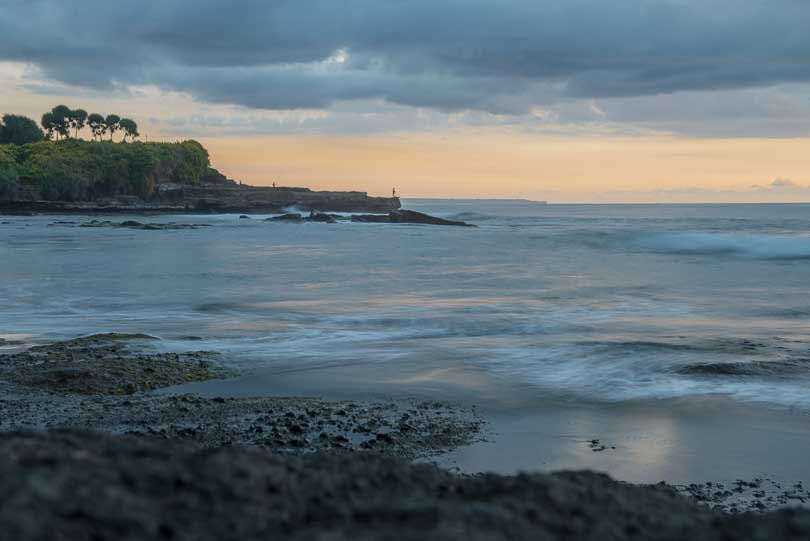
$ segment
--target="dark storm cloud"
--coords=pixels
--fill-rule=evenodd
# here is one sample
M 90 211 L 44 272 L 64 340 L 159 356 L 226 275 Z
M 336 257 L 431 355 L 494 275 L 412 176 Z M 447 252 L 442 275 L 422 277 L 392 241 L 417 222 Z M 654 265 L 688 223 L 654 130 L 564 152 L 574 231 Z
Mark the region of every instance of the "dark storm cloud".
M 270 109 L 321 108 L 343 100 L 385 99 L 393 103 L 452 111 L 469 109 L 500 113 L 523 113 L 533 106 L 583 98 L 648 96 L 675 92 L 749 88 L 810 80 L 810 4 L 805 0 L 557 0 L 409 0 L 165 0 L 161 2 L 93 0 L 0 0 L 0 60 L 27 61 L 40 67 L 47 76 L 64 83 L 100 88 L 123 84 L 150 84 L 186 92 L 206 101 Z

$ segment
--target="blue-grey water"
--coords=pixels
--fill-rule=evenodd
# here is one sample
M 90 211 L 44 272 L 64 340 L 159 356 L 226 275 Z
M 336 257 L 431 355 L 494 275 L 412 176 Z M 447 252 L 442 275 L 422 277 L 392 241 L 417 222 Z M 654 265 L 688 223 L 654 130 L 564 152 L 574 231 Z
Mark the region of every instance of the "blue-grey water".
M 472 222 L 477 228 L 341 223 L 335 225 L 274 223 L 228 215 L 135 217 L 142 221 L 210 224 L 201 229 L 156 231 L 80 227 L 63 221 L 82 223 L 98 217 L 0 217 L 0 337 L 33 343 L 104 331 L 142 332 L 160 336 L 166 349 L 210 349 L 225 352 L 224 359 L 245 371 L 322 369 L 404 382 L 423 380 L 449 366 L 445 379 L 473 377 L 516 382 L 534 394 L 595 403 L 720 395 L 758 407 L 810 410 L 810 205 L 542 205 L 525 202 L 409 200 L 405 207 Z

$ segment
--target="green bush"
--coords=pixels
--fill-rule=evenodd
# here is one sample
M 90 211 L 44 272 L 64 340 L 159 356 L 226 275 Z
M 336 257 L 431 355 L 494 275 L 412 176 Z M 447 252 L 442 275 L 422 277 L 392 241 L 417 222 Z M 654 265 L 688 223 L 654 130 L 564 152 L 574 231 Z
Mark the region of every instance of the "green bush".
M 10 196 L 16 191 L 19 182 L 18 173 L 16 150 L 9 145 L 2 145 L 0 148 L 0 196 Z
M 0 146 L 0 179 L 9 178 L 13 180 L 0 180 L 0 190 L 7 184 L 17 185 L 18 180 L 36 190 L 45 199 L 72 201 L 91 200 L 99 197 L 121 195 L 136 195 L 145 197 L 153 193 L 156 182 L 173 182 L 183 184 L 196 184 L 207 170 L 209 163 L 208 152 L 197 141 L 187 141 L 180 143 L 135 143 L 92 142 L 73 139 L 59 141 L 45 141 L 24 145 L 15 150 L 11 147 Z

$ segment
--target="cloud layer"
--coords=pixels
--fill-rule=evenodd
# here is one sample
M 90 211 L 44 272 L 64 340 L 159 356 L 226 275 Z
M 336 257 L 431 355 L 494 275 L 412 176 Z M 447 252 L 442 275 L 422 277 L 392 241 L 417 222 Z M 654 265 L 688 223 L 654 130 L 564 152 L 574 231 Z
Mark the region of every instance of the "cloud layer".
M 446 112 L 475 111 L 503 115 L 526 115 L 536 108 L 548 108 L 598 118 L 598 110 L 617 118 L 635 116 L 625 100 L 640 97 L 655 103 L 641 122 L 660 114 L 659 96 L 688 92 L 703 96 L 717 92 L 746 92 L 765 87 L 810 81 L 810 7 L 805 0 L 544 0 L 237 0 L 167 0 L 158 3 L 131 0 L 66 2 L 59 0 L 0 0 L 0 60 L 35 64 L 50 80 L 103 90 L 118 86 L 147 85 L 188 93 L 201 101 L 273 110 L 324 109 L 346 101 L 385 102 Z M 610 99 L 608 109 L 570 108 L 594 99 Z M 681 116 L 665 109 L 680 106 L 677 99 L 663 102 L 665 125 Z M 798 99 L 807 106 L 806 86 L 801 85 Z

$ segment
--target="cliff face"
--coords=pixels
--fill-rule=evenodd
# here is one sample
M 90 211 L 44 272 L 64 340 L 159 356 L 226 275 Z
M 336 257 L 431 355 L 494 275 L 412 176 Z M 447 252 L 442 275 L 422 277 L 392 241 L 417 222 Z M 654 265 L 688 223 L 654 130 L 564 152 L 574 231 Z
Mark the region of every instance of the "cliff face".
M 222 186 L 203 185 L 196 187 L 182 187 L 176 190 L 165 190 L 158 197 L 157 201 L 180 202 L 195 210 L 210 212 L 224 212 L 263 213 L 276 212 L 292 207 L 305 211 L 338 212 L 361 212 L 384 213 L 401 208 L 399 198 L 388 198 L 370 197 L 364 192 L 314 192 L 305 188 L 275 188 L 238 185 L 234 186 Z
M 365 192 L 349 192 L 313 191 L 306 188 L 284 187 L 257 187 L 240 184 L 227 178 L 216 170 L 211 170 L 198 185 L 178 184 L 158 180 L 151 194 L 145 197 L 124 196 L 77 202 L 35 199 L 28 197 L 0 200 L 0 212 L 10 213 L 21 212 L 41 212 L 128 213 L 145 212 L 230 213 L 272 213 L 293 207 L 303 211 L 385 213 L 399 209 L 401 205 L 398 198 L 369 197 Z

